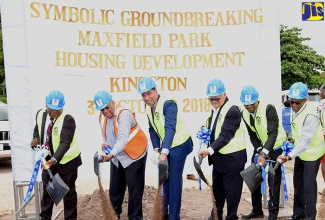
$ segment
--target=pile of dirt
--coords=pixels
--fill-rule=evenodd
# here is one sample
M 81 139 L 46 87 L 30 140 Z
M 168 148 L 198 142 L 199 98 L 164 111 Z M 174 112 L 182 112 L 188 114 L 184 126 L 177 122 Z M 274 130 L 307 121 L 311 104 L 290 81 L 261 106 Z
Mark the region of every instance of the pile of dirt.
M 182 203 L 181 212 L 181 219 L 203 219 L 209 216 L 212 207 L 211 198 L 211 191 L 208 189 L 201 191 L 197 189 L 183 189 Z M 82 220 L 97 219 L 108 219 L 104 217 L 101 203 L 102 203 L 101 199 L 100 190 L 95 190 L 92 195 L 79 196 L 78 205 L 78 219 Z M 151 219 L 151 215 L 153 211 L 154 201 L 157 194 L 157 188 L 149 186 L 145 186 L 143 198 L 143 219 Z M 126 192 L 122 208 L 122 212 L 121 219 L 127 219 L 128 192 Z M 108 195 L 108 190 L 105 190 L 106 195 Z

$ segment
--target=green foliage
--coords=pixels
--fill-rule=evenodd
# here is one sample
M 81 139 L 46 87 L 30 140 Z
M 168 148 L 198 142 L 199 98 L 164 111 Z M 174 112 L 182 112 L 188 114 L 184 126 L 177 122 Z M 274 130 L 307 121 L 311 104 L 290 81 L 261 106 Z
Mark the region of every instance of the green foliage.
M 325 81 L 324 70 L 325 72 L 325 56 L 317 54 L 315 50 L 308 46 L 302 43 L 305 41 L 309 41 L 311 39 L 307 37 L 301 37 L 301 29 L 294 27 L 290 29 L 286 26 L 280 25 L 280 39 L 281 61 L 281 65 L 282 87 L 283 90 L 289 89 L 292 84 L 296 82 L 302 82 L 308 85 L 309 88 L 319 88 Z
M 0 101 L 4 103 L 7 103 L 7 98 L 3 96 L 0 96 Z

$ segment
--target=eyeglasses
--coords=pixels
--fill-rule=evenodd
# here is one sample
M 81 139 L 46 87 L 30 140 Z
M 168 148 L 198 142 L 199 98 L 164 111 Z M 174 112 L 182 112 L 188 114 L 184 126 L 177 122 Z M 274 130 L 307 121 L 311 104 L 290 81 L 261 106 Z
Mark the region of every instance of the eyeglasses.
M 210 102 L 216 101 L 217 102 L 221 101 L 220 100 L 220 98 L 209 98 Z
M 294 104 L 299 105 L 303 102 L 298 102 L 290 100 L 290 104 L 292 104 L 293 105 Z

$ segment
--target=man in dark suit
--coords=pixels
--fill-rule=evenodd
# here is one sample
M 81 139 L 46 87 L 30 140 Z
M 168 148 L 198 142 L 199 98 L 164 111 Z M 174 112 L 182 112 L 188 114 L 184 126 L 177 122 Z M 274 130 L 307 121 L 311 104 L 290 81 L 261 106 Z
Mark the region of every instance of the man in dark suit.
M 282 149 L 281 147 L 286 139 L 286 134 L 283 128 L 279 122 L 279 118 L 275 106 L 271 104 L 264 103 L 259 100 L 259 94 L 253 86 L 245 86 L 241 92 L 240 100 L 244 106 L 242 113 L 245 124 L 252 144 L 254 149 L 252 157 L 252 163 L 254 163 L 255 156 L 257 159 L 257 163 L 266 164 L 266 159 L 276 161 L 277 157 L 282 154 Z M 269 191 L 269 213 L 268 220 L 276 220 L 278 216 L 280 196 L 281 176 L 281 168 L 277 168 L 274 176 L 268 175 Z M 261 185 L 251 194 L 253 208 L 251 212 L 242 216 L 243 219 L 247 219 L 260 218 L 264 217 L 262 206 L 262 202 Z M 270 166 L 274 167 L 275 162 L 270 162 Z
M 64 205 L 64 219 L 74 220 L 77 219 L 77 194 L 75 184 L 78 174 L 78 168 L 82 163 L 80 149 L 75 137 L 76 124 L 74 118 L 62 110 L 65 103 L 63 93 L 54 89 L 46 98 L 46 108 L 38 111 L 36 115 L 36 124 L 34 129 L 33 138 L 31 142 L 32 147 L 41 144 L 47 148 L 49 153 L 46 157 L 46 167 L 49 167 L 54 175 L 58 173 L 64 182 L 69 186 L 70 190 L 63 199 Z M 51 220 L 54 203 L 47 191 L 45 190 L 43 192 L 41 204 L 41 211 L 40 215 L 42 220 Z M 45 189 L 51 178 L 47 172 L 43 170 L 42 175 L 43 188 Z
M 206 127 L 211 130 L 209 147 L 206 149 L 202 148 L 199 152 L 204 157 L 208 156 L 209 165 L 213 165 L 212 176 L 213 180 L 212 187 L 217 209 L 217 213 L 212 210 L 209 220 L 215 219 L 216 214 L 219 220 L 223 219 L 223 210 L 226 202 L 227 204 L 227 214 L 226 219 L 238 219 L 237 212 L 242 192 L 243 180 L 240 174 L 244 167 L 247 160 L 245 135 L 244 126 L 242 122 L 240 108 L 232 103 L 228 98 L 226 94 L 226 89 L 222 81 L 217 79 L 213 79 L 208 84 L 206 94 L 209 98 L 212 109 L 210 117 L 206 120 Z

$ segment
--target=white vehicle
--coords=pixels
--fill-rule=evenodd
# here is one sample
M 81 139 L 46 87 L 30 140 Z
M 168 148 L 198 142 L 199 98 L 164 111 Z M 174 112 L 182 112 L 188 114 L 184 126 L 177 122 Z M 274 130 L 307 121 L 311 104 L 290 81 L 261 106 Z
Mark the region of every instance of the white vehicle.
M 9 125 L 7 108 L 7 104 L 4 103 L 0 101 L 0 158 L 10 158 L 11 156 L 10 140 Z
M 308 93 L 307 101 L 310 106 L 315 109 L 316 113 L 317 112 L 320 102 L 321 99 L 319 93 L 320 91 L 317 89 L 311 89 L 313 90 L 309 90 Z M 288 99 L 289 99 L 288 95 L 289 90 L 284 90 L 286 91 L 282 91 L 282 103 Z

